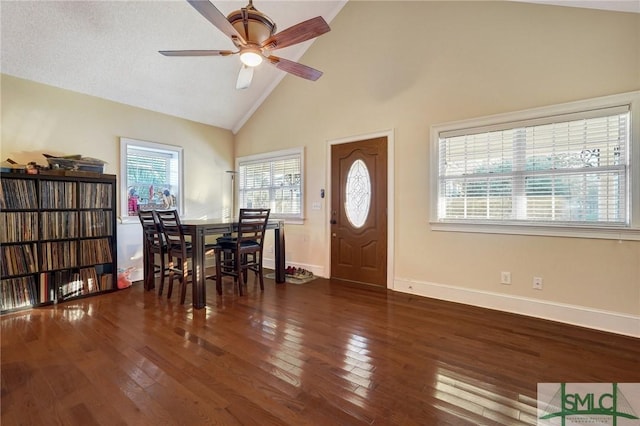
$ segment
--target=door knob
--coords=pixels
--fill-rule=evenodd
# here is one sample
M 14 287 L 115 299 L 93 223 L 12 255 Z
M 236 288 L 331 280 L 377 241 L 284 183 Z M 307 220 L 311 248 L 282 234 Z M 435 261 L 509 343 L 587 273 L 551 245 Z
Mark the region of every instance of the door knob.
M 330 222 L 330 224 L 334 225 L 338 223 L 337 222 L 335 219 L 331 219 Z

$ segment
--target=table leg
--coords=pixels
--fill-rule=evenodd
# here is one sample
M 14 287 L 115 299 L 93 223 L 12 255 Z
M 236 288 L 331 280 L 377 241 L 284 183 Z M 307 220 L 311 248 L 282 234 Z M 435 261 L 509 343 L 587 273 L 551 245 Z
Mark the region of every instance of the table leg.
M 191 236 L 192 240 L 192 293 L 193 307 L 196 309 L 203 309 L 206 305 L 206 292 L 204 268 L 205 266 L 205 253 L 204 246 L 205 242 L 204 233 L 199 230 L 195 230 Z
M 275 249 L 275 279 L 276 283 L 285 283 L 285 245 L 284 226 L 280 226 L 279 228 L 274 229 Z

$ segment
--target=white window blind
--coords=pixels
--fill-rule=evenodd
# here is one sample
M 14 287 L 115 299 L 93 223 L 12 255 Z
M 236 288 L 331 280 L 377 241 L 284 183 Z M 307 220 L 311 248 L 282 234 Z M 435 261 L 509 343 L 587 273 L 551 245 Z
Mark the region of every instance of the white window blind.
M 239 204 L 241 208 L 271 208 L 270 216 L 276 218 L 302 219 L 303 210 L 302 206 L 303 192 L 302 150 L 295 150 L 242 158 L 238 159 L 238 184 Z
M 438 177 L 437 220 L 477 223 L 512 223 L 614 226 L 628 226 L 630 222 L 629 208 L 630 138 L 630 109 L 627 105 L 588 111 L 478 127 L 452 130 L 441 132 L 438 138 Z
M 122 190 L 126 198 L 127 216 L 137 216 L 137 210 L 176 208 L 181 211 L 181 148 L 167 145 L 122 138 L 121 142 L 122 158 L 121 163 L 125 177 Z
M 138 149 L 129 147 L 128 153 L 126 161 L 127 165 L 127 174 L 130 184 L 137 185 L 145 185 L 152 184 L 161 185 L 171 180 L 170 176 L 174 167 L 172 167 L 173 156 L 171 154 L 162 152 Z

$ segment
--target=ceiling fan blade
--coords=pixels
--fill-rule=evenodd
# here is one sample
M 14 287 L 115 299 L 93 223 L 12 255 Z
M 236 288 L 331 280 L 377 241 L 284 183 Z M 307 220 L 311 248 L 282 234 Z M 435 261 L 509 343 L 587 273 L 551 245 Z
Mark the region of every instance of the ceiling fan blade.
M 299 63 L 275 56 L 272 55 L 268 57 L 269 62 L 274 65 L 279 69 L 302 78 L 310 80 L 315 81 L 321 77 L 323 73 L 320 71 Z
M 245 45 L 246 43 L 245 39 L 236 30 L 223 14 L 211 3 L 207 0 L 187 0 L 190 5 L 194 8 L 204 17 L 222 32 L 232 39 L 237 38 L 240 42 L 240 44 Z
M 236 89 L 245 89 L 249 87 L 251 83 L 253 75 L 254 69 L 253 67 L 249 67 L 243 64 L 239 72 L 236 87 Z
M 330 28 L 324 19 L 320 16 L 318 16 L 290 27 L 272 36 L 262 43 L 262 47 L 272 50 L 279 49 L 306 41 L 319 36 L 331 30 Z
M 229 50 L 176 50 L 172 51 L 159 51 L 159 53 L 165 56 L 227 56 L 232 54 L 237 53 Z

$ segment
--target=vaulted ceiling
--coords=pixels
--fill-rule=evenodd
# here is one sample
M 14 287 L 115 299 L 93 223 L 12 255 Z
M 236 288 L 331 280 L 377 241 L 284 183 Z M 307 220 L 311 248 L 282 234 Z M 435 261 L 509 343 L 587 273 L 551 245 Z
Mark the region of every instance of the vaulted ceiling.
M 249 89 L 236 90 L 236 79 L 241 66 L 238 56 L 216 57 L 166 57 L 159 54 L 158 50 L 209 49 L 235 49 L 231 41 L 185 1 L 4 1 L 0 2 L 1 36 L 1 69 L 3 73 L 219 127 L 237 131 L 283 78 L 297 78 L 264 63 L 256 71 Z M 279 31 L 316 16 L 321 16 L 330 24 L 348 0 L 285 1 L 256 0 L 255 7 L 275 21 Z M 604 8 L 640 12 L 640 1 L 586 1 L 588 7 Z M 312 40 L 276 51 L 278 56 L 297 61 L 314 41 Z M 216 7 L 225 15 L 246 5 L 246 0 L 220 1 L 212 0 Z M 586 2 L 562 1 L 563 6 L 581 6 Z M 304 63 L 321 71 L 323 64 Z M 541 3 L 559 3 L 541 0 Z

